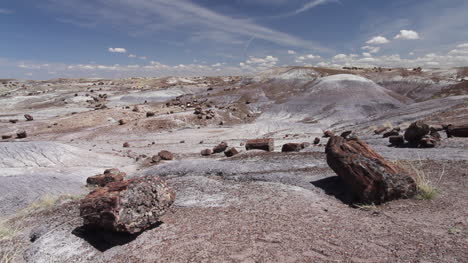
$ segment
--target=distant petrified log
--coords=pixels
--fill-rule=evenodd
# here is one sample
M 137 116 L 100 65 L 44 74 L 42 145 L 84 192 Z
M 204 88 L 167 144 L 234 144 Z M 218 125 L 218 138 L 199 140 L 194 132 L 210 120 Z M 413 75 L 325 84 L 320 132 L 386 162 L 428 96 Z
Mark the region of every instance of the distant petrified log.
M 339 136 L 332 136 L 326 147 L 327 163 L 338 175 L 349 188 L 353 194 L 356 202 L 380 204 L 384 202 L 400 198 L 407 198 L 413 196 L 416 191 L 416 185 L 414 179 L 405 171 L 400 167 L 386 160 L 372 149 L 364 142 L 356 138 L 347 140 Z
M 268 139 L 257 139 L 249 140 L 247 141 L 245 146 L 247 151 L 250 150 L 258 149 L 259 150 L 270 151 L 268 152 L 274 151 L 274 139 L 270 138 L 266 138 Z
M 448 125 L 446 128 L 447 137 L 468 137 L 468 124 L 464 124 L 466 125 Z
M 158 156 L 163 160 L 173 160 L 174 158 L 173 153 L 169 152 L 170 151 L 163 150 L 158 153 Z
M 389 129 L 389 127 L 380 127 L 375 130 L 374 129 L 374 133 L 378 135 Z
M 228 148 L 228 144 L 225 142 L 221 142 L 221 143 L 214 147 L 212 151 L 215 155 L 217 153 L 221 153 L 223 152 Z
M 430 131 L 429 126 L 422 121 L 416 121 L 409 126 L 404 135 L 404 137 L 409 143 L 417 145 L 420 141 L 425 135 L 429 134 Z
M 85 227 L 102 229 L 133 234 L 146 230 L 157 223 L 161 217 L 172 204 L 175 199 L 175 193 L 164 181 L 157 177 L 153 176 L 145 176 L 124 181 L 111 183 L 104 187 L 96 189 L 88 195 L 81 201 L 80 210 L 80 214 L 83 218 Z
M 303 149 L 301 145 L 302 144 L 296 143 L 287 143 L 282 146 L 282 152 L 298 152 L 302 150 Z
M 122 119 L 121 119 L 118 121 L 119 125 L 124 125 L 128 122 L 126 120 Z
M 32 121 L 35 119 L 29 114 L 25 114 L 24 116 L 27 121 Z
M 239 153 L 236 148 L 233 147 L 223 153 L 226 155 L 224 156 L 229 157 L 233 157 L 233 156 L 238 154 Z
M 390 136 L 389 139 L 389 143 L 392 145 L 399 146 L 404 144 L 404 137 L 401 135 L 397 135 L 399 136 Z
M 123 147 L 126 148 L 130 147 L 130 144 L 128 142 L 124 142 L 126 143 L 123 143 Z
M 1 137 L 3 140 L 10 139 L 14 136 L 10 135 L 2 135 Z
M 155 113 L 153 112 L 146 112 L 146 117 L 151 117 L 155 116 Z
M 123 180 L 126 175 L 124 172 L 121 172 L 117 169 L 109 169 L 103 172 L 105 173 L 103 174 L 92 176 L 87 178 L 87 184 L 90 185 L 103 187 L 110 183 L 123 181 Z
M 17 133 L 17 138 L 22 139 L 27 137 L 27 132 L 25 131 L 21 131 Z
M 14 124 L 18 122 L 20 120 L 16 119 L 10 119 L 9 122 Z
M 212 154 L 212 150 L 210 149 L 205 149 L 201 151 L 201 155 L 204 156 L 208 156 Z

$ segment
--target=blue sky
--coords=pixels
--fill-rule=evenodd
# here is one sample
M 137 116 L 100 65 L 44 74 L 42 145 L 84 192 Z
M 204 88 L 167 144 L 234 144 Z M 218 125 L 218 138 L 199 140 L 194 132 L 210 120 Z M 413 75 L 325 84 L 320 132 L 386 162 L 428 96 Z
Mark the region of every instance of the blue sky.
M 0 78 L 19 78 L 42 79 L 61 77 L 117 77 L 140 76 L 240 74 L 260 71 L 276 66 L 294 65 L 339 67 L 344 66 L 360 66 L 443 67 L 468 66 L 468 1 L 463 0 L 264 0 L 11 0 L 0 2 Z

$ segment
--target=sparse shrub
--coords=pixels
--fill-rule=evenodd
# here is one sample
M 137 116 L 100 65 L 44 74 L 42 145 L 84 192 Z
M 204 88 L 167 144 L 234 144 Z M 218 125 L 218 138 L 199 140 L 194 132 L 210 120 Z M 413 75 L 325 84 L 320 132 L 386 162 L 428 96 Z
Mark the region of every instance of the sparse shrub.
M 0 241 L 2 240 L 11 238 L 13 236 L 17 233 L 17 229 L 16 229 L 5 222 L 0 222 Z
M 26 209 L 30 211 L 47 209 L 53 207 L 57 201 L 59 199 L 56 197 L 54 197 L 48 194 L 44 196 L 39 200 L 34 202 Z
M 373 204 L 355 204 L 354 207 L 361 210 L 368 211 L 372 211 L 377 209 L 377 206 L 376 205 L 372 203 Z

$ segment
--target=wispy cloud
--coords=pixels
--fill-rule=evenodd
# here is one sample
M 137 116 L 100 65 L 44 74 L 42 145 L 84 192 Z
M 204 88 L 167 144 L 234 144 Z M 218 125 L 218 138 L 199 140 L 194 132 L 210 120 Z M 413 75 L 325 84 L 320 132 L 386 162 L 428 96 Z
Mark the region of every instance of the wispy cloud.
M 124 48 L 114 48 L 110 47 L 112 48 L 108 48 L 108 51 L 112 53 L 125 53 L 128 51 Z
M 9 9 L 0 8 L 0 14 L 6 14 L 4 15 L 13 14 L 13 11 Z
M 338 0 L 314 0 L 305 4 L 300 8 L 290 13 L 290 15 L 296 15 L 307 11 L 320 5 L 326 4 L 332 2 L 338 2 Z
M 195 25 L 206 31 L 220 31 L 226 33 L 265 40 L 281 45 L 298 47 L 326 52 L 331 52 L 328 48 L 324 47 L 317 43 L 263 26 L 249 20 L 235 18 L 221 14 L 187 0 L 126 0 L 116 1 L 98 0 L 91 2 L 83 0 L 49 0 L 62 12 L 68 12 L 69 15 L 79 16 L 80 19 L 86 19 L 90 21 L 100 20 L 101 23 L 109 23 L 115 25 L 121 25 L 131 31 L 136 28 L 140 29 L 143 27 L 151 31 L 164 30 L 165 28 L 184 27 L 191 29 Z M 328 2 L 329 0 L 319 0 Z

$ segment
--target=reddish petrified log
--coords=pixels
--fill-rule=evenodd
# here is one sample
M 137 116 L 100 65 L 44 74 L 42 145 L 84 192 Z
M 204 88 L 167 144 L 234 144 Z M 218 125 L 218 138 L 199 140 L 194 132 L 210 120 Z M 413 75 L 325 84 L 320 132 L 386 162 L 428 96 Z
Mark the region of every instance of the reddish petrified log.
M 347 139 L 337 136 L 332 136 L 326 147 L 327 161 L 328 165 L 333 169 L 349 188 L 353 194 L 356 202 L 380 204 L 387 201 L 402 198 L 408 198 L 412 196 L 416 193 L 416 185 L 414 179 L 404 170 L 400 167 L 386 160 L 372 149 L 364 142 L 356 138 L 345 140 Z
M 111 183 L 105 187 L 99 188 L 89 194 L 81 201 L 80 210 L 80 214 L 83 218 L 85 227 L 102 229 L 133 234 L 143 231 L 158 223 L 160 218 L 172 204 L 175 199 L 175 192 L 160 178 L 153 176 L 145 176 L 124 181 Z
M 287 143 L 282 146 L 282 152 L 298 152 L 302 150 L 303 149 L 301 145 L 302 144 L 296 143 Z
M 246 150 L 252 150 L 256 149 L 259 150 L 270 151 L 268 152 L 274 151 L 274 139 L 270 138 L 266 138 L 268 139 L 258 139 L 250 140 L 246 142 Z

